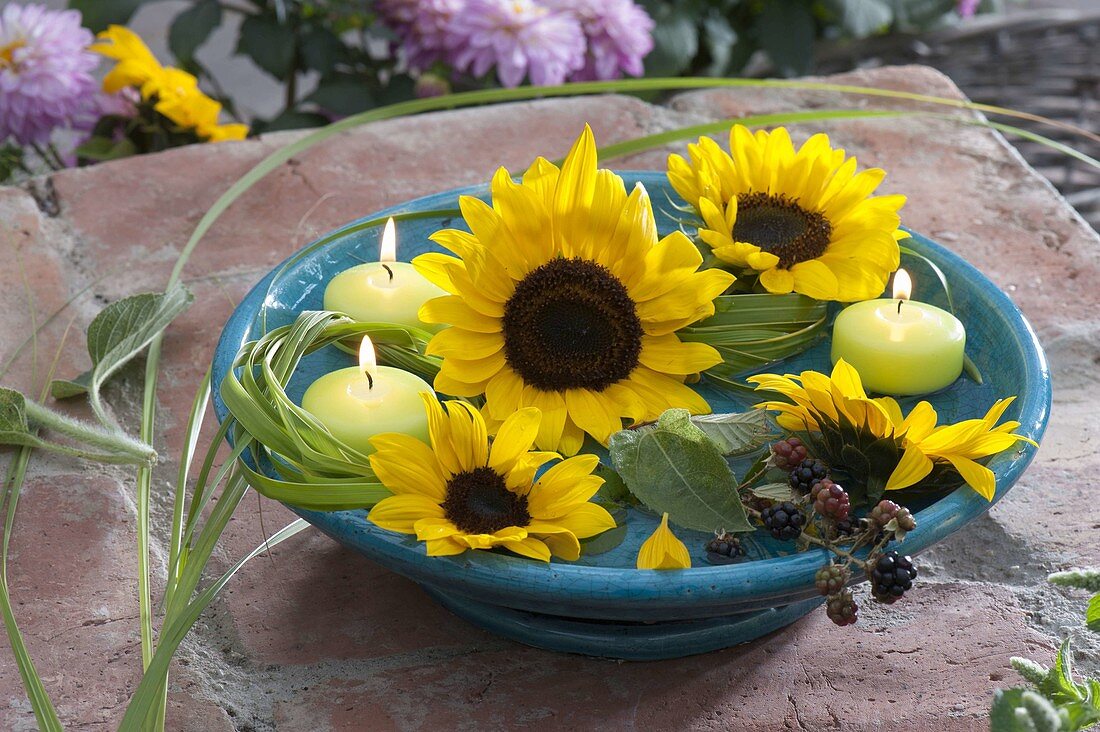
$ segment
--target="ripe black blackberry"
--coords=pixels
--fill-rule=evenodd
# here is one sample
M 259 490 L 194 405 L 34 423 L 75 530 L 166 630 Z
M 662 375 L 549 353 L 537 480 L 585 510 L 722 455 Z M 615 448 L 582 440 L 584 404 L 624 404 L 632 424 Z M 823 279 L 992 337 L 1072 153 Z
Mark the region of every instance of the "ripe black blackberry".
M 850 578 L 850 571 L 846 566 L 835 564 L 827 564 L 817 571 L 815 575 L 815 584 L 818 590 L 822 595 L 827 596 L 833 595 L 843 590 Z
M 814 503 L 814 509 L 820 515 L 838 522 L 848 519 L 850 511 L 850 499 L 843 487 L 826 478 L 813 485 L 811 492 L 811 498 Z
M 845 590 L 837 594 L 830 596 L 826 602 L 826 611 L 829 618 L 837 625 L 842 627 L 858 622 L 858 607 L 850 591 Z
M 810 492 L 814 484 L 826 479 L 829 475 L 827 467 L 821 460 L 806 458 L 789 472 L 789 482 L 792 488 L 801 494 L 806 494 Z
M 876 600 L 887 604 L 891 604 L 902 597 L 906 591 L 910 590 L 918 573 L 909 556 L 899 556 L 897 551 L 891 550 L 880 556 L 869 571 L 872 594 Z
M 712 563 L 719 564 L 726 564 L 745 556 L 746 552 L 739 539 L 732 535 L 724 532 L 716 532 L 715 537 L 707 543 L 705 548 L 708 560 Z
M 774 465 L 778 468 L 784 470 L 792 469 L 808 457 L 807 449 L 798 437 L 789 437 L 784 440 L 771 444 Z
M 788 541 L 796 538 L 800 535 L 805 524 L 805 516 L 795 504 L 790 502 L 782 502 L 765 509 L 761 514 L 761 518 L 765 527 L 769 530 L 772 536 L 779 540 Z

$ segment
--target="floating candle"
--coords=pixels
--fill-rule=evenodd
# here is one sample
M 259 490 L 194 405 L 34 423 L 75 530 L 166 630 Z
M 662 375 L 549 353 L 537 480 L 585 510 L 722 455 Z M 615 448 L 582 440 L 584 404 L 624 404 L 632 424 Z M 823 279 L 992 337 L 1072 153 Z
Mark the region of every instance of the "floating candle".
M 374 347 L 369 337 L 364 336 L 359 353 L 360 365 L 328 373 L 316 380 L 305 392 L 301 406 L 315 417 L 336 437 L 364 455 L 374 452 L 369 439 L 380 433 L 393 432 L 407 434 L 427 443 L 429 438 L 426 412 L 419 394 L 423 392 L 434 393 L 432 387 L 415 375 L 404 370 L 377 365 Z
M 842 358 L 855 368 L 867 390 L 890 395 L 913 395 L 930 393 L 948 386 L 961 375 L 966 337 L 962 323 L 951 314 L 935 306 L 910 300 L 912 281 L 905 269 L 899 269 L 894 275 L 893 298 L 863 301 L 847 307 L 837 316 L 833 331 L 831 356 L 834 364 Z
M 342 272 L 331 280 L 324 294 L 324 309 L 346 313 L 359 322 L 381 322 L 412 326 L 435 332 L 447 326 L 440 324 L 424 324 L 418 317 L 417 312 L 427 300 L 444 296 L 448 294 L 418 273 L 410 263 L 396 261 L 396 231 L 394 219 L 390 218 L 385 225 L 380 250 L 380 261 L 358 265 Z

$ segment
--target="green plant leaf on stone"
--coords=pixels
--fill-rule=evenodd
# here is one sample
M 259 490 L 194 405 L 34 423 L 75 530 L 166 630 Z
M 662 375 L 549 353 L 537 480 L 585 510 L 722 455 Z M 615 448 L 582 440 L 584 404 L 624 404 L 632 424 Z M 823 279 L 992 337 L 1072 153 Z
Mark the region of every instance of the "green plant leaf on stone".
M 320 27 L 313 27 L 300 34 L 300 49 L 302 60 L 307 68 L 317 71 L 324 77 L 330 75 L 336 68 L 338 64 L 347 59 L 348 55 L 348 50 L 338 35 L 326 28 Z M 354 111 L 361 111 L 364 107 Z
M 218 0 L 200 0 L 193 5 L 177 15 L 170 26 L 168 44 L 174 56 L 185 65 L 193 59 L 197 48 L 202 45 L 222 20 L 222 10 Z
M 1067 571 L 1056 572 L 1049 575 L 1047 579 L 1051 583 L 1062 586 L 1078 588 L 1100 593 L 1100 569 L 1076 569 Z
M 698 51 L 699 45 L 699 31 L 694 18 L 691 14 L 670 6 L 662 5 L 654 15 L 656 26 L 653 31 L 654 50 L 645 58 L 646 74 L 654 76 L 675 76 L 688 68 Z
M 831 10 L 836 13 L 842 28 L 855 38 L 863 38 L 882 31 L 888 27 L 893 19 L 893 10 L 888 0 L 832 0 L 828 4 Z
M 769 416 L 765 410 L 755 409 L 743 412 L 694 416 L 690 422 L 703 431 L 717 446 L 724 455 L 730 456 L 744 454 L 755 450 L 769 443 L 775 436 Z
M 1021 687 L 1002 690 L 996 690 L 990 716 L 990 732 L 1061 732 L 1063 728 L 1056 708 L 1047 699 L 1035 692 Z
M 113 420 L 107 415 L 100 402 L 99 389 L 103 383 L 142 350 L 193 301 L 193 296 L 187 288 L 177 283 L 163 293 L 145 293 L 124 298 L 106 307 L 90 324 L 87 333 L 87 344 L 92 363 L 91 370 L 71 380 L 55 380 L 51 385 L 51 393 L 59 399 L 87 393 L 93 408 L 102 422 L 113 426 Z
M 1086 612 L 1086 623 L 1088 628 L 1093 631 L 1100 632 L 1100 591 L 1097 594 L 1093 595 L 1088 604 Z
M 610 445 L 612 463 L 634 496 L 657 514 L 668 512 L 671 521 L 684 528 L 707 531 L 723 528 L 731 533 L 752 531 L 754 527 L 749 522 L 737 492 L 737 482 L 728 464 L 716 445 L 687 418 L 686 410 L 668 410 L 651 429 L 643 430 L 623 430 L 611 436 Z

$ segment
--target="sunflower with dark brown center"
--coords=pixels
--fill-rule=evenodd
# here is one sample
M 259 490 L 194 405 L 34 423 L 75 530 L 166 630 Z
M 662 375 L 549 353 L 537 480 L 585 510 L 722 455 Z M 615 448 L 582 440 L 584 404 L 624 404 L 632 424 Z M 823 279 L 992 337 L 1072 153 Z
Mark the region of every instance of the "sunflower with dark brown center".
M 878 168 L 857 172 L 857 159 L 831 147 L 827 135 L 816 134 L 796 151 L 785 128 L 753 133 L 739 124 L 731 129 L 729 154 L 708 137 L 688 146 L 690 161 L 676 154 L 669 157 L 668 177 L 675 190 L 696 209 L 704 224 L 697 229 L 700 240 L 711 247 L 716 257 L 738 273 L 757 275 L 763 290 L 773 293 L 798 292 L 820 300 L 858 301 L 879 296 L 899 262 L 898 240 L 909 235 L 899 229 L 898 211 L 906 200 L 901 195 L 871 196 L 886 174 Z
M 377 503 L 367 518 L 382 529 L 411 534 L 425 542 L 428 556 L 460 554 L 468 549 L 489 549 L 500 547 L 533 559 L 549 561 L 552 556 L 575 561 L 580 555 L 580 541 L 616 526 L 608 511 L 590 501 L 604 481 L 591 473 L 599 463 L 595 455 L 584 455 L 562 460 L 557 453 L 531 451 L 543 416 L 534 408 L 519 409 L 503 421 L 495 438 L 490 443 L 484 419 L 479 412 L 464 402 L 448 401 L 442 406 L 433 395 L 424 393 L 429 422 L 430 446 L 406 434 L 381 434 L 371 439 L 375 451 L 370 457 L 371 467 L 382 484 L 394 494 Z M 535 479 L 541 467 L 554 459 L 559 461 Z
M 457 255 L 425 254 L 413 261 L 418 271 L 452 295 L 428 301 L 419 312 L 423 322 L 450 324 L 432 338 L 427 352 L 444 358 L 434 386 L 442 393 L 466 397 L 484 395 L 490 429 L 520 408 L 537 407 L 544 413 L 536 443 L 540 448 L 576 454 L 586 433 L 603 443 L 627 421 L 653 420 L 668 408 L 679 407 L 701 414 L 710 410 L 705 400 L 684 384 L 686 377 L 720 363 L 720 354 L 707 344 L 681 342 L 675 331 L 714 313 L 714 299 L 731 285 L 735 277 L 720 269 L 698 270 L 703 260 L 696 246 L 679 231 L 659 240 L 648 195 L 640 185 L 628 194 L 622 179 L 610 171 L 597 169 L 594 138 L 587 126 L 560 169 L 539 157 L 517 184 L 503 167 L 492 179 L 492 206 L 472 196 L 459 201 L 469 232 L 444 229 L 431 238 Z

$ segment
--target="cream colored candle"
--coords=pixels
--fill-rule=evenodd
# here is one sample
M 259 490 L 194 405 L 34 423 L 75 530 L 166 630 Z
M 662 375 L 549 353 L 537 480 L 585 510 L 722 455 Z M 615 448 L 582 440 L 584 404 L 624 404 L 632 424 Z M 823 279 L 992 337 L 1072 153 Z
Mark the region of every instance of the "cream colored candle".
M 360 349 L 360 365 L 331 372 L 317 379 L 305 392 L 301 406 L 321 422 L 336 437 L 361 453 L 368 454 L 375 452 L 369 440 L 377 434 L 392 432 L 407 434 L 425 442 L 429 441 L 426 411 L 419 395 L 422 391 L 434 394 L 433 388 L 417 376 L 404 370 L 377 365 L 373 345 L 368 337 L 364 337 Z
M 864 301 L 847 307 L 837 316 L 833 331 L 831 356 L 834 364 L 842 358 L 855 368 L 867 390 L 890 395 L 914 395 L 931 393 L 952 384 L 962 373 L 966 334 L 962 323 L 951 314 L 935 306 L 910 300 L 911 280 L 906 270 L 900 269 L 895 273 L 893 298 Z
M 358 265 L 342 272 L 331 280 L 324 293 L 324 309 L 346 313 L 359 322 L 392 323 L 417 327 L 434 332 L 447 326 L 439 324 L 424 324 L 418 317 L 419 308 L 428 300 L 448 294 L 418 273 L 410 263 L 396 261 L 396 230 L 393 218 L 387 221 L 383 232 L 379 262 Z

